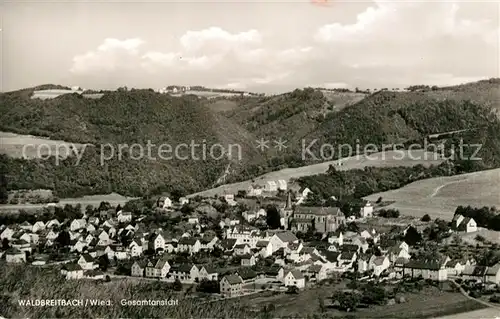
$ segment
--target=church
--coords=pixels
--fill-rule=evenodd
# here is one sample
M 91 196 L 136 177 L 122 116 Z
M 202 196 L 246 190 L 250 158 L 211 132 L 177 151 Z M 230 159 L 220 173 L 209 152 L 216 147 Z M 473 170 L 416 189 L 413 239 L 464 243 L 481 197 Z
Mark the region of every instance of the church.
M 324 233 L 332 232 L 336 231 L 339 226 L 346 223 L 346 219 L 344 215 L 338 207 L 310 207 L 297 205 L 293 207 L 291 197 L 290 191 L 288 194 L 286 203 L 284 208 L 280 210 L 281 222 L 282 227 L 294 231 L 307 232 L 310 227 L 314 227 L 315 232 Z

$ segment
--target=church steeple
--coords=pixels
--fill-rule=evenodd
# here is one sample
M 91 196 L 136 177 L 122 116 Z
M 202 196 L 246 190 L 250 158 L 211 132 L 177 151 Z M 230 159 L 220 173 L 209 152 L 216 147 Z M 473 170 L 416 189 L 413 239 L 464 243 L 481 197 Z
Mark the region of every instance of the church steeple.
M 285 210 L 292 210 L 292 205 L 291 192 L 289 191 L 287 195 L 287 199 L 285 207 Z

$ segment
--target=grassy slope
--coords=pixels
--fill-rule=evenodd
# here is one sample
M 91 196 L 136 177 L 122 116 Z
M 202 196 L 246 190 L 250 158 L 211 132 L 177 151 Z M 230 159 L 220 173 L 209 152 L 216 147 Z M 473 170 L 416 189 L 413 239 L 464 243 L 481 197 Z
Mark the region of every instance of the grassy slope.
M 222 317 L 236 318 L 246 315 L 245 309 L 236 302 L 229 303 L 221 302 L 203 305 L 170 291 L 160 289 L 167 284 L 154 282 L 142 283 L 122 279 L 101 284 L 87 280 L 66 281 L 56 269 L 44 269 L 31 266 L 11 266 L 2 264 L 0 268 L 0 285 L 3 289 L 0 295 L 0 315 L 9 318 L 130 318 L 182 318 L 191 317 L 198 318 L 205 317 L 209 318 Z M 20 306 L 17 301 L 29 299 L 84 299 L 111 300 L 113 306 L 63 307 L 36 307 Z M 178 306 L 134 306 L 127 307 L 120 304 L 121 299 L 134 300 L 141 300 L 146 299 L 153 300 L 178 299 Z
M 374 194 L 365 198 L 371 200 L 376 200 L 381 196 L 385 200 L 397 202 L 389 206 L 400 210 L 402 214 L 416 216 L 421 216 L 428 214 L 433 218 L 451 219 L 457 206 L 462 205 L 466 206 L 469 205 L 477 207 L 490 206 L 500 206 L 500 169 L 494 169 L 449 177 L 434 178 L 418 181 L 396 190 Z
M 339 170 L 360 169 L 368 166 L 379 167 L 410 166 L 421 164 L 426 166 L 431 165 L 438 165 L 443 161 L 435 156 L 433 153 L 425 153 L 419 150 L 412 152 L 412 157 L 405 156 L 403 159 L 399 159 L 401 155 L 395 152 L 391 151 L 373 154 L 368 157 L 364 156 L 354 156 L 342 159 L 342 166 L 335 167 Z M 267 181 L 283 179 L 287 181 L 301 177 L 325 173 L 328 169 L 330 165 L 335 165 L 340 161 L 329 161 L 296 168 L 287 168 L 262 175 L 251 180 L 235 183 L 223 185 L 190 195 L 191 196 L 201 195 L 202 196 L 212 196 L 216 194 L 223 194 L 224 192 L 235 193 L 239 190 L 247 190 L 250 185 L 254 183 L 262 185 Z

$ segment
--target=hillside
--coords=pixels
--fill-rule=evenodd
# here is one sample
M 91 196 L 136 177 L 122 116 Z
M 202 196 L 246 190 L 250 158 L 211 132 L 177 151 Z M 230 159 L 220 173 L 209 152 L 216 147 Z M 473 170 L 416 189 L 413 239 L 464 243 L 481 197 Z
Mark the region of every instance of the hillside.
M 328 161 L 317 164 L 309 165 L 296 168 L 287 168 L 265 174 L 258 177 L 252 180 L 248 180 L 241 182 L 223 185 L 215 188 L 189 195 L 190 197 L 199 195 L 210 197 L 217 194 L 221 195 L 225 193 L 236 193 L 240 190 L 247 190 L 251 184 L 257 184 L 263 186 L 268 181 L 274 181 L 282 179 L 288 182 L 298 178 L 326 173 L 332 164 L 340 171 L 358 169 L 362 169 L 366 167 L 395 167 L 400 166 L 409 167 L 419 165 L 427 166 L 441 164 L 443 160 L 435 158 L 434 154 L 417 151 L 413 153 L 414 159 L 406 155 L 403 159 L 399 159 L 400 155 L 395 152 L 390 151 L 372 154 L 368 160 L 365 156 L 354 156 L 334 161 Z M 336 166 L 341 162 L 343 166 Z M 417 159 L 419 157 L 422 159 Z
M 77 94 L 64 95 L 50 100 L 30 99 L 33 89 L 0 94 L 1 129 L 5 131 L 40 136 L 77 143 L 91 143 L 96 147 L 87 147 L 78 166 L 75 158 L 69 158 L 60 165 L 55 165 L 54 161 L 28 161 L 3 157 L 0 162 L 4 167 L 8 188 L 44 188 L 55 189 L 60 197 L 116 192 L 131 196 L 139 196 L 154 190 L 165 191 L 177 188 L 188 192 L 213 185 L 228 163 L 227 159 L 215 160 L 207 156 L 207 160 L 156 160 L 146 158 L 148 141 L 157 147 L 152 147 L 152 157 L 158 158 L 158 144 L 168 144 L 173 148 L 184 143 L 206 144 L 208 149 L 215 144 L 221 144 L 227 150 L 232 143 L 242 147 L 242 163 L 258 161 L 260 156 L 251 145 L 254 139 L 250 133 L 201 105 L 197 98 L 191 97 L 174 98 L 147 90 L 139 90 L 127 92 L 108 92 L 100 99 L 86 99 Z M 118 151 L 117 144 L 134 144 L 139 143 L 143 148 L 144 158 L 138 159 L 140 148 L 130 149 L 136 153 L 125 151 L 121 159 L 117 157 Z M 100 166 L 101 146 L 108 156 L 111 149 L 108 142 L 116 148 L 114 157 Z M 198 147 L 196 158 L 203 158 L 202 148 Z M 191 156 L 187 149 L 181 156 Z
M 458 175 L 449 177 L 431 178 L 415 182 L 398 189 L 375 194 L 365 197 L 367 200 L 377 200 L 380 196 L 385 201 L 394 201 L 396 202 L 388 207 L 400 210 L 402 214 L 416 216 L 420 217 L 428 213 L 433 219 L 439 217 L 450 221 L 458 205 L 477 207 L 492 206 L 500 207 L 500 169 L 495 169 L 484 171 Z
M 0 157 L 0 167 L 4 172 L 8 189 L 27 188 L 44 188 L 55 189 L 58 197 L 68 197 L 115 192 L 129 196 L 139 196 L 178 189 L 184 193 L 199 191 L 213 187 L 218 180 L 227 183 L 248 180 L 269 172 L 287 168 L 296 168 L 356 154 L 337 151 L 338 145 L 349 144 L 354 150 L 358 144 L 362 154 L 364 145 L 373 144 L 379 152 L 384 144 L 404 143 L 400 148 L 413 143 L 423 144 L 425 136 L 435 133 L 471 129 L 444 141 L 449 149 L 461 139 L 466 143 L 482 143 L 483 147 L 478 155 L 484 160 L 467 164 L 466 171 L 500 167 L 500 121 L 491 111 L 491 107 L 498 107 L 499 78 L 464 85 L 414 92 L 378 92 L 364 97 L 363 93 L 341 92 L 326 92 L 309 88 L 275 96 L 255 96 L 213 101 L 193 96 L 174 97 L 147 90 L 105 92 L 101 99 L 87 99 L 78 94 L 67 94 L 50 100 L 30 99 L 35 88 L 0 94 L 0 131 L 41 136 L 73 143 L 91 143 L 96 147 L 87 147 L 79 166 L 73 157 L 58 166 L 49 161 L 13 159 L 9 157 Z M 100 165 L 101 145 L 122 143 L 146 145 L 148 141 L 156 145 L 166 143 L 174 147 L 192 140 L 210 146 L 216 143 L 223 145 L 238 144 L 242 151 L 242 161 L 215 160 L 136 160 L 133 152 Z M 335 150 L 333 156 L 314 158 L 303 156 L 302 147 L 316 141 L 310 150 L 317 155 L 323 142 L 330 144 Z M 255 141 L 261 138 L 271 139 L 269 149 L 262 153 L 255 148 Z M 280 151 L 273 147 L 273 141 L 280 138 L 287 141 L 287 148 Z M 36 89 L 63 89 L 56 86 L 43 86 Z M 473 150 L 468 149 L 464 153 L 471 154 Z

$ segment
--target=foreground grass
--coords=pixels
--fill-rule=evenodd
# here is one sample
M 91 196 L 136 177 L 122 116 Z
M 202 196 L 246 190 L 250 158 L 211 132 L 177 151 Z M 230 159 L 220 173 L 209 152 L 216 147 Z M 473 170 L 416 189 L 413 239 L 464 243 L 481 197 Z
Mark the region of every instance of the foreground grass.
M 14 266 L 3 264 L 0 267 L 0 285 L 1 289 L 0 302 L 0 315 L 9 318 L 138 318 L 238 318 L 249 316 L 237 301 L 202 304 L 183 295 L 164 289 L 165 284 L 154 282 L 137 282 L 126 280 L 120 280 L 102 283 L 87 280 L 67 281 L 61 276 L 58 269 L 52 268 L 38 268 L 27 266 Z M 88 299 L 110 301 L 111 306 L 65 306 L 45 307 L 19 306 L 19 300 L 29 300 L 41 299 Z M 155 300 L 178 299 L 178 306 L 122 306 L 120 302 L 122 299 L 131 300 L 139 300 L 146 299 Z

